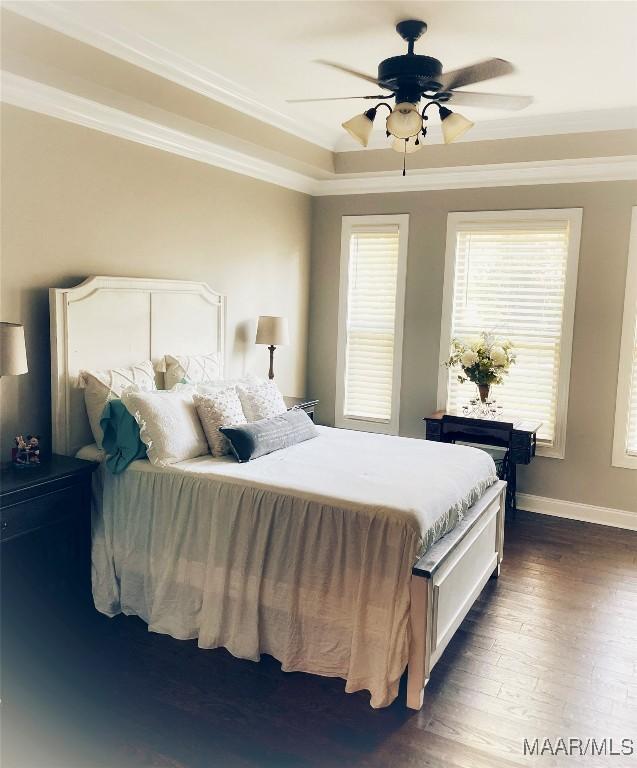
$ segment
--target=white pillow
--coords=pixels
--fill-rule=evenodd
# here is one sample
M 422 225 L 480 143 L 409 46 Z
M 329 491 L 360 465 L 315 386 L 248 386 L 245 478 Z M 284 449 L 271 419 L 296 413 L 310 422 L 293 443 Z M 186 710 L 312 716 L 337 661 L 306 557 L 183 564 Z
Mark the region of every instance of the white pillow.
M 219 379 L 215 381 L 203 382 L 195 385 L 194 389 L 198 394 L 213 395 L 229 387 L 236 388 L 239 384 L 247 387 L 252 386 L 261 380 L 253 374 L 247 374 L 245 377 L 232 379 Z
M 100 420 L 105 407 L 110 400 L 119 398 L 125 389 L 132 386 L 141 391 L 148 391 L 156 389 L 155 374 L 151 360 L 147 360 L 133 366 L 99 371 L 93 371 L 81 370 L 79 376 L 80 386 L 84 388 L 84 395 L 87 414 L 93 435 L 98 448 L 102 449 L 103 432 L 100 426 Z
M 219 354 L 215 353 L 191 356 L 179 356 L 165 355 L 165 388 L 170 389 L 175 385 L 183 381 L 194 384 L 213 381 L 220 378 L 221 367 Z
M 231 452 L 230 444 L 226 437 L 219 431 L 219 427 L 246 424 L 246 419 L 235 387 L 231 386 L 223 389 L 214 394 L 194 394 L 193 398 L 197 412 L 205 433 L 212 455 L 218 457 Z
M 279 415 L 287 411 L 287 407 L 277 386 L 273 380 L 257 379 L 249 383 L 237 385 L 237 390 L 246 419 L 250 422 Z
M 208 445 L 194 405 L 192 387 L 169 391 L 161 390 L 150 392 L 133 392 L 127 391 L 122 394 L 122 402 L 140 426 L 140 438 L 147 447 L 147 455 L 151 462 L 158 466 L 165 466 L 208 453 Z

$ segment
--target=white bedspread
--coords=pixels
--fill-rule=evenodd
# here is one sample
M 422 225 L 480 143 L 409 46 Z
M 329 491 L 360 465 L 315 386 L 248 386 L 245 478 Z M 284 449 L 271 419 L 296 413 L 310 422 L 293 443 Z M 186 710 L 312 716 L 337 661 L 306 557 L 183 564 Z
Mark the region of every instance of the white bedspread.
M 203 648 L 224 647 L 238 657 L 257 660 L 262 652 L 281 660 L 283 669 L 346 678 L 346 691 L 370 690 L 372 707 L 386 706 L 395 698 L 408 653 L 409 582 L 412 564 L 420 553 L 454 526 L 461 515 L 496 479 L 493 460 L 477 449 L 404 438 L 319 427 L 319 437 L 242 465 L 229 458 L 200 457 L 160 470 L 146 461 L 136 461 L 123 473 L 114 477 L 102 466 L 103 493 L 93 526 L 93 589 L 96 608 L 106 614 L 126 613 L 141 616 L 152 630 L 181 638 L 196 638 Z

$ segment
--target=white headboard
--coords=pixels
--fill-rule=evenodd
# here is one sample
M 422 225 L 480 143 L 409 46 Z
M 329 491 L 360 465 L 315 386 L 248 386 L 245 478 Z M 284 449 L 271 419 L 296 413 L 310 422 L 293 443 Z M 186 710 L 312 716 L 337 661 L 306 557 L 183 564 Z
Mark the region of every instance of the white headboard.
M 206 283 L 172 280 L 92 276 L 76 287 L 65 289 L 50 289 L 50 316 L 52 395 L 52 432 L 54 453 L 72 455 L 82 446 L 94 442 L 86 414 L 83 392 L 78 386 L 78 372 L 82 369 L 107 369 L 130 365 L 150 358 L 157 367 L 165 354 L 192 355 L 217 351 L 220 355 L 223 376 L 225 328 L 225 297 L 211 290 Z M 159 374 L 158 384 L 163 387 L 163 374 Z

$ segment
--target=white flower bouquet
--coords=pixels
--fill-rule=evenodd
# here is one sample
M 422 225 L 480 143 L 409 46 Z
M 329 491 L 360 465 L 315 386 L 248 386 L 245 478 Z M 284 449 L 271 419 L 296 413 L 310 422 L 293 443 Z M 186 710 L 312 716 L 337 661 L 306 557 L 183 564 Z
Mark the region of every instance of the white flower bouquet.
M 482 332 L 479 339 L 471 343 L 467 344 L 458 339 L 452 339 L 450 358 L 444 363 L 448 368 L 459 368 L 458 379 L 460 383 L 471 381 L 477 385 L 483 402 L 487 399 L 490 386 L 501 383 L 516 358 L 510 341 L 499 340 L 491 333 Z

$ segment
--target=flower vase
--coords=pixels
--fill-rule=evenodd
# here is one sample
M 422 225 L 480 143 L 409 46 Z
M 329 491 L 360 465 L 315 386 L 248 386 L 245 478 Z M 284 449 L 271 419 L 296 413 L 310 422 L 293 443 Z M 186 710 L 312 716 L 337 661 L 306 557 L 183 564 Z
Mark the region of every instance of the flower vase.
M 483 404 L 488 400 L 490 391 L 490 384 L 478 384 L 477 386 L 479 393 L 480 399 Z

